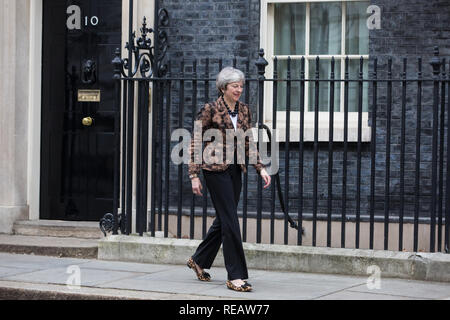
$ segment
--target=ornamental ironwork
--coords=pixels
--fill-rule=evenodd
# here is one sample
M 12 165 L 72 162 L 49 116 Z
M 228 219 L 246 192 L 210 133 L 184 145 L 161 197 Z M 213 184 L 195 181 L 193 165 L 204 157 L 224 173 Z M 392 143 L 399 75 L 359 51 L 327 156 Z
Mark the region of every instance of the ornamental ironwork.
M 160 9 L 157 16 L 158 18 L 158 26 L 157 30 L 148 27 L 147 20 L 145 16 L 140 31 L 141 35 L 138 39 L 135 31 L 131 34 L 130 39 L 126 44 L 125 48 L 131 53 L 132 60 L 131 62 L 129 57 L 122 60 L 121 74 L 125 77 L 133 77 L 137 76 L 139 71 L 141 78 L 164 77 L 167 73 L 167 65 L 164 61 L 168 48 L 168 36 L 166 31 L 161 28 L 168 26 L 169 20 L 167 9 Z M 152 32 L 154 35 L 154 42 L 151 38 Z
M 167 10 L 163 8 L 157 11 L 155 28 L 148 27 L 147 18 L 144 16 L 139 38 L 134 31 L 129 33 L 129 40 L 126 44 L 125 48 L 128 52 L 128 58 L 121 59 L 121 50 L 117 49 L 112 63 L 114 67 L 113 79 L 120 81 L 122 76 L 125 78 L 131 78 L 140 77 L 146 79 L 162 78 L 167 74 L 168 68 L 165 62 L 165 58 L 168 48 L 168 36 L 164 28 L 168 26 L 169 22 L 169 16 Z M 105 236 L 111 232 L 115 235 L 119 229 L 122 234 L 126 234 L 130 232 L 126 217 L 124 210 L 118 215 L 118 207 L 116 202 L 112 213 L 107 213 L 99 222 L 100 228 Z M 116 133 L 117 137 L 120 135 L 119 126 L 120 113 L 117 107 L 116 118 Z M 118 193 L 117 178 L 115 178 L 114 194 L 115 202 L 118 201 Z M 120 84 L 116 89 L 117 98 L 120 100 Z M 134 18 L 131 13 L 130 22 Z M 116 143 L 120 145 L 120 138 Z M 118 151 L 114 157 L 118 157 Z M 117 215 L 117 221 L 115 221 L 115 215 Z M 132 8 L 133 3 L 129 2 Z M 119 107 L 120 102 L 116 101 Z M 114 176 L 118 176 L 117 172 Z M 118 164 L 118 159 L 115 163 Z

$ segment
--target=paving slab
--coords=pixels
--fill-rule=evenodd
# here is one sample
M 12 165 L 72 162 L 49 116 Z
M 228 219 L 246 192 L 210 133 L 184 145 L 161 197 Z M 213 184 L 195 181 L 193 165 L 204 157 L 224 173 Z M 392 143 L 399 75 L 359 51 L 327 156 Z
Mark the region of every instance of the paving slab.
M 356 286 L 366 283 L 366 278 L 356 277 L 303 273 L 263 271 L 259 270 L 249 270 L 250 282 L 255 288 L 251 294 L 235 292 L 231 290 L 227 290 L 223 293 L 223 287 L 207 289 L 204 293 L 210 295 L 222 294 L 231 298 L 248 296 L 252 299 L 259 299 L 264 300 L 269 299 L 293 300 L 304 299 L 314 299 L 321 296 Z M 216 268 L 216 280 L 223 284 L 226 280 L 226 270 L 223 268 Z
M 296 300 L 313 299 L 338 291 L 353 287 L 356 284 L 354 279 L 348 279 L 348 281 L 344 281 L 338 282 L 328 281 L 327 277 L 316 277 L 316 281 L 298 281 L 294 276 L 292 280 L 287 276 L 282 280 L 278 278 L 279 274 L 266 274 L 266 277 L 256 278 L 251 278 L 251 283 L 254 287 L 254 290 L 248 295 L 250 299 L 267 300 L 275 299 L 280 300 Z M 225 296 L 232 298 L 245 296 L 247 293 L 240 293 L 229 290 L 223 291 L 223 287 L 213 288 L 204 292 L 205 294 L 212 295 L 222 294 Z M 355 280 L 359 285 L 362 281 Z
M 29 273 L 37 270 L 33 269 L 27 268 L 7 267 L 0 267 L 0 279 L 5 277 L 12 276 L 25 273 Z
M 375 293 L 361 292 L 357 292 L 349 290 L 339 291 L 339 292 L 323 296 L 316 299 L 317 300 L 425 300 L 421 298 L 406 297 L 404 296 L 398 296 L 382 294 Z
M 196 294 L 207 296 L 219 296 L 221 297 L 226 296 L 223 293 L 226 289 L 223 282 L 215 282 L 203 283 L 196 280 L 190 280 L 182 282 L 178 281 L 156 280 L 150 279 L 146 276 L 138 278 L 132 278 L 121 281 L 110 282 L 110 283 L 99 285 L 100 288 L 107 288 L 135 290 L 159 292 L 167 293 Z M 210 295 L 206 293 L 210 287 L 221 288 L 222 293 Z
M 26 283 L 10 281 L 0 281 L 0 299 L 45 300 L 52 300 L 56 299 L 61 300 L 71 299 L 80 300 L 102 300 L 109 299 L 115 300 L 119 299 L 140 300 L 210 300 L 218 300 L 222 298 L 209 297 L 198 295 L 187 295 L 172 293 L 149 292 L 132 290 L 123 290 L 107 289 L 87 287 L 82 287 L 79 289 L 69 289 L 67 286 L 51 284 Z
M 39 271 L 11 276 L 3 277 L 2 280 L 23 282 L 38 283 L 61 284 L 66 284 L 71 276 L 74 275 L 74 269 L 70 269 L 68 268 L 57 268 L 42 270 Z M 97 286 L 101 284 L 116 281 L 120 279 L 126 279 L 137 276 L 137 273 L 118 271 L 105 270 L 87 269 L 80 270 L 80 274 L 81 286 Z M 71 265 L 76 267 L 78 265 Z
M 450 285 L 447 283 L 441 283 L 418 281 L 402 280 L 400 281 L 396 279 L 382 279 L 380 281 L 380 289 L 370 289 L 365 285 L 363 285 L 352 288 L 352 291 L 364 293 L 373 293 L 387 295 L 399 296 L 424 299 L 446 299 L 450 298 Z
M 98 269 L 103 270 L 122 271 L 144 273 L 154 273 L 164 271 L 175 270 L 179 270 L 179 266 L 166 265 L 154 264 L 119 262 L 112 263 L 109 261 L 105 261 L 93 260 L 82 264 L 80 269 Z

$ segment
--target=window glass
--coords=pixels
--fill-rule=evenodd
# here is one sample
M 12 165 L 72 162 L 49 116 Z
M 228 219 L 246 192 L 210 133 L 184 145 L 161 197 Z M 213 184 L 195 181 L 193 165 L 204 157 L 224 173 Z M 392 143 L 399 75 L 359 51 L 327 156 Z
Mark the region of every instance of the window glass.
M 331 71 L 331 59 L 322 55 L 341 55 L 335 58 L 335 78 L 339 79 L 344 77 L 341 73 L 345 55 L 369 55 L 369 32 L 366 24 L 368 15 L 366 11 L 370 1 L 329 1 L 325 2 L 297 3 L 274 3 L 274 46 L 273 51 L 275 56 L 298 56 L 291 59 L 291 79 L 300 79 L 301 63 L 299 56 L 309 54 L 307 68 L 305 75 L 307 79 L 315 79 L 316 62 L 314 58 L 317 54 L 320 58 L 319 71 L 320 79 L 329 79 Z M 330 83 L 326 81 L 319 81 L 319 111 L 329 112 L 330 104 Z M 288 102 L 286 81 L 279 81 L 276 95 L 277 111 L 285 111 Z M 315 105 L 315 81 L 308 81 L 305 90 L 305 111 L 314 113 Z M 291 86 L 290 107 L 292 111 L 300 111 L 301 86 L 299 81 L 292 81 Z M 359 90 L 357 82 L 349 82 L 349 111 L 354 112 L 358 110 Z M 334 98 L 334 111 L 343 112 L 344 106 L 341 100 L 341 93 L 344 88 L 343 81 L 337 81 L 335 85 Z M 359 72 L 359 59 L 349 59 L 349 69 L 350 79 L 357 79 Z M 278 79 L 287 79 L 287 59 L 281 57 L 278 61 Z M 363 90 L 363 111 L 368 112 L 368 83 L 364 81 Z M 364 78 L 368 80 L 368 63 L 367 58 L 364 62 Z M 310 33 L 307 43 L 307 26 L 308 20 Z M 344 34 L 342 30 L 344 21 L 345 25 Z M 343 39 L 346 47 L 342 48 Z M 345 39 L 341 38 L 345 33 Z
M 319 81 L 319 111 L 323 111 L 328 112 L 330 105 L 330 93 L 331 83 L 328 81 Z M 331 79 L 331 60 L 326 60 L 324 59 L 319 61 L 319 79 Z M 309 81 L 309 97 L 308 111 L 312 112 L 315 111 L 315 103 L 316 81 Z M 340 87 L 341 89 L 340 81 L 336 81 L 334 84 L 334 109 L 336 112 L 340 112 Z M 309 62 L 309 79 L 316 79 L 316 60 Z M 340 60 L 335 60 L 335 79 L 341 79 L 341 64 Z
M 310 54 L 341 54 L 342 15 L 342 6 L 340 2 L 326 2 L 322 3 L 311 3 L 310 16 Z
M 358 112 L 359 94 L 359 83 L 354 81 L 349 82 L 349 103 L 348 108 L 349 112 Z M 360 59 L 349 59 L 349 79 L 355 80 L 359 78 L 360 63 Z M 368 112 L 368 82 L 364 80 L 363 85 L 363 98 L 362 102 L 363 112 Z M 363 78 L 368 80 L 368 61 L 364 59 L 363 64 Z
M 291 111 L 300 111 L 300 107 L 301 87 L 299 81 L 292 81 L 291 84 L 291 102 L 290 106 Z M 287 101 L 287 81 L 280 81 L 276 84 L 278 85 L 277 104 L 277 111 L 286 111 Z M 300 79 L 301 73 L 301 60 L 295 59 L 297 60 L 291 60 L 291 79 Z M 278 60 L 278 79 L 287 79 L 288 69 L 288 60 Z
M 347 2 L 346 23 L 346 54 L 369 54 L 369 31 L 367 25 L 367 15 L 366 10 L 370 4 L 367 0 L 363 2 Z
M 275 4 L 274 17 L 274 31 L 275 36 L 274 41 L 274 51 L 275 55 L 305 55 L 305 35 L 306 13 L 306 7 L 305 3 L 291 4 L 281 3 L 279 4 Z

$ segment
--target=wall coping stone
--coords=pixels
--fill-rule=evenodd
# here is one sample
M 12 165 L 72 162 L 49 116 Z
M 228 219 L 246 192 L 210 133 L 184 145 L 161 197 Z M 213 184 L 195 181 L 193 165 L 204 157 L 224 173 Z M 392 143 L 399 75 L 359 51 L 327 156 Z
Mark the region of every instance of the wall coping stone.
M 367 277 L 373 274 L 367 270 L 371 266 L 377 266 L 381 273 L 381 277 L 433 281 L 450 282 L 450 254 L 440 253 L 422 253 L 375 250 L 334 248 L 265 244 L 243 243 L 248 269 L 257 269 L 279 271 L 349 275 Z M 183 265 L 194 252 L 201 240 L 166 238 L 155 238 L 148 236 L 141 237 L 137 236 L 111 235 L 99 241 L 98 260 L 138 262 L 142 263 Z M 220 249 L 212 267 L 224 267 L 222 251 Z

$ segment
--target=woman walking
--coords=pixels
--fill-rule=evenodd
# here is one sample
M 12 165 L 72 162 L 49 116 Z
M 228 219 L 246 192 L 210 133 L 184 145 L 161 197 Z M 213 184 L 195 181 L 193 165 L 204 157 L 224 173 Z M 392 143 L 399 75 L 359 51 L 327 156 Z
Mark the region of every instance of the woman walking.
M 216 84 L 220 97 L 214 102 L 206 104 L 197 115 L 197 121 L 201 121 L 202 129 L 201 137 L 194 135 L 191 145 L 191 160 L 189 164 L 189 176 L 191 180 L 193 193 L 202 197 L 202 186 L 199 175 L 202 170 L 216 213 L 216 217 L 205 238 L 187 264 L 196 274 L 198 279 L 202 281 L 210 281 L 211 277 L 204 269 L 210 269 L 221 245 L 223 245 L 223 253 L 228 276 L 227 287 L 232 290 L 245 292 L 253 290 L 251 284 L 247 282 L 248 274 L 237 213 L 237 208 L 240 196 L 242 184 L 242 172 L 246 172 L 246 167 L 242 160 L 238 161 L 238 148 L 234 142 L 234 146 L 227 146 L 226 131 L 242 129 L 244 132 L 251 129 L 251 112 L 248 106 L 239 101 L 243 91 L 245 80 L 244 74 L 238 69 L 227 67 L 218 74 Z M 194 150 L 201 145 L 204 132 L 209 129 L 219 130 L 222 135 L 222 141 L 214 141 L 217 150 L 224 151 L 205 155 L 200 161 L 194 161 Z M 253 165 L 264 181 L 264 188 L 269 187 L 271 180 L 259 158 L 256 148 L 249 148 L 249 141 L 238 141 L 238 143 L 245 143 L 245 156 L 257 160 Z M 212 142 L 207 142 L 204 149 L 206 152 L 208 145 Z M 226 156 L 227 152 L 233 152 L 233 155 Z M 233 159 L 232 164 L 224 159 Z

